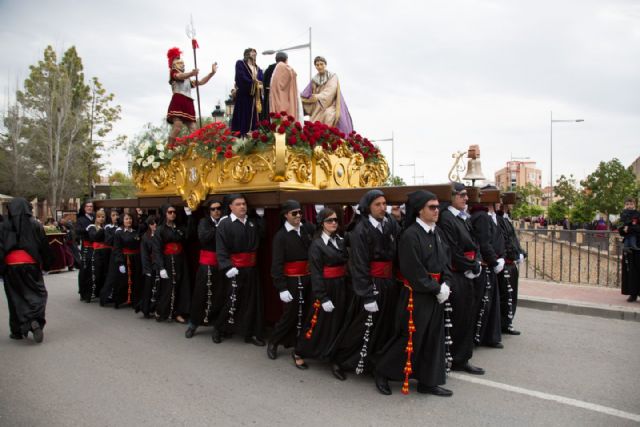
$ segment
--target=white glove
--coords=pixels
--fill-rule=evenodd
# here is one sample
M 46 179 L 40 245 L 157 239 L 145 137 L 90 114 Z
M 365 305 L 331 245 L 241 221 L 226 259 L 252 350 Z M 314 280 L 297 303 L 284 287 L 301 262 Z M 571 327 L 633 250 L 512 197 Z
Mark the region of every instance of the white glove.
M 279 295 L 282 302 L 287 303 L 291 302 L 293 300 L 293 296 L 291 294 L 288 290 L 287 290 L 280 292 L 280 294 Z
M 477 277 L 476 276 L 471 270 L 468 270 L 464 272 L 465 277 L 469 279 L 473 279 Z
M 498 274 L 504 269 L 505 261 L 503 258 L 501 258 L 497 260 L 498 264 L 492 268 L 496 274 Z
M 126 269 L 124 265 L 120 265 L 119 267 L 119 271 L 121 274 L 125 274 L 126 273 Z
M 264 217 L 264 208 L 256 208 L 256 213 L 260 218 Z
M 153 276 L 149 273 L 144 274 L 148 277 L 149 277 Z
M 524 256 L 523 254 L 519 254 L 519 257 L 517 261 L 515 261 L 519 264 L 523 262 L 524 260 Z
M 324 311 L 329 313 L 333 311 L 335 308 L 331 301 L 330 300 L 323 303 L 322 302 L 322 307 Z
M 379 309 L 376 301 L 372 301 L 374 302 L 364 304 L 364 309 L 370 313 L 377 312 Z
M 162 269 L 159 274 L 162 279 L 168 279 L 169 277 L 167 272 L 166 269 Z
M 185 206 L 184 209 L 186 215 L 189 216 L 193 213 L 192 212 L 191 209 L 187 206 Z
M 239 273 L 239 270 L 235 267 L 230 268 L 225 274 L 227 278 L 232 278 L 236 277 Z
M 440 304 L 444 303 L 449 297 L 451 292 L 450 289 L 446 283 L 442 283 L 440 292 L 436 295 L 436 297 L 439 303 Z

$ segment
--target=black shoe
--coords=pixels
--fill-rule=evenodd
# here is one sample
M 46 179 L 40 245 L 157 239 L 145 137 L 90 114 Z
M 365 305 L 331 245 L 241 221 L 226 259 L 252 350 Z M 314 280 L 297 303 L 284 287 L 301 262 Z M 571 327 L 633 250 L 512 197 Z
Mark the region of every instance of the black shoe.
M 261 339 L 254 335 L 255 336 L 245 337 L 245 342 L 247 343 L 251 343 L 257 346 L 265 346 L 265 342 Z
M 504 334 L 518 336 L 516 335 L 521 335 L 521 332 L 517 330 L 513 329 L 506 329 L 502 330 L 503 335 Z
M 219 330 L 218 329 L 214 327 L 212 333 L 212 341 L 217 344 L 221 343 L 222 341 L 221 334 Z
M 638 298 L 637 295 L 632 295 L 627 298 L 627 302 L 635 302 L 637 299 Z
M 461 364 L 453 364 L 451 368 L 451 370 L 456 371 L 462 371 L 475 375 L 484 375 L 485 373 L 484 369 L 471 365 L 468 361 L 467 363 Z
M 187 338 L 189 339 L 193 337 L 195 333 L 197 327 L 190 325 L 186 331 L 185 332 L 185 338 Z
M 11 333 L 10 336 L 11 339 L 17 340 L 21 340 L 23 339 L 23 335 L 20 333 L 16 333 L 18 334 Z
M 331 370 L 334 377 L 341 381 L 347 380 L 346 379 L 346 375 L 339 365 L 335 364 L 331 364 Z
M 277 359 L 277 351 L 278 345 L 271 342 L 270 341 L 267 347 L 267 354 L 269 358 L 269 359 L 273 360 Z
M 499 349 L 503 349 L 504 347 L 504 345 L 502 343 L 498 342 L 499 343 L 488 344 L 487 347 Z
M 33 334 L 33 338 L 36 343 L 41 343 L 43 340 L 43 332 L 39 322 L 35 321 L 31 321 L 31 329 Z
M 303 361 L 303 363 L 301 364 L 296 363 L 301 360 L 304 360 L 299 356 L 294 353 L 296 352 L 292 352 L 291 355 L 294 362 L 294 366 L 299 369 L 304 370 L 308 369 L 308 365 Z
M 375 374 L 374 372 L 374 379 L 376 387 L 381 394 L 385 395 L 389 395 L 393 394 L 389 386 L 387 378 L 381 375 L 376 372 Z
M 432 394 L 438 396 L 445 397 L 449 397 L 453 395 L 452 391 L 439 386 L 425 386 L 419 383 L 418 382 L 417 391 L 418 393 L 427 394 Z

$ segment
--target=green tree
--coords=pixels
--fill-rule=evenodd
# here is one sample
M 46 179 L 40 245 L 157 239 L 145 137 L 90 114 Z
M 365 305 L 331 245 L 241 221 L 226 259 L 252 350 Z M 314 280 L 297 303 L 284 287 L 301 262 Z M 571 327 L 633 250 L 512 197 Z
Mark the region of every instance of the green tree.
M 24 136 L 27 140 L 27 153 L 30 163 L 35 167 L 34 177 L 45 190 L 50 206 L 57 207 L 60 200 L 70 196 L 78 196 L 80 192 L 88 187 L 89 171 L 98 172 L 101 166 L 96 150 L 96 143 L 92 142 L 93 136 L 103 137 L 111 131 L 113 123 L 120 118 L 120 107 L 111 105 L 113 101 L 113 94 L 108 94 L 95 76 L 90 87 L 85 82 L 82 61 L 74 47 L 69 48 L 59 61 L 53 48 L 49 45 L 44 52 L 44 58 L 35 65 L 30 66 L 30 75 L 24 82 L 24 89 L 17 92 L 16 98 L 24 113 Z
M 563 175 L 558 178 L 554 187 L 554 195 L 560 199 L 553 204 L 559 204 L 565 208 L 571 208 L 574 204 L 578 198 L 580 194 L 577 183 L 576 179 L 571 174 L 568 178 Z
M 572 224 L 576 224 L 581 227 L 585 226 L 593 221 L 595 217 L 596 209 L 593 204 L 586 195 L 580 195 L 575 202 L 574 206 L 570 210 L 569 216 Z
M 545 211 L 539 206 L 543 194 L 540 188 L 528 182 L 525 186 L 518 186 L 515 190 L 517 194 L 517 201 L 512 212 L 513 218 L 521 218 L 539 216 Z
M 624 202 L 624 198 L 630 195 L 637 194 L 638 186 L 634 175 L 630 168 L 625 168 L 617 158 L 615 158 L 607 162 L 601 161 L 596 170 L 580 183 L 584 188 L 584 202 L 595 211 L 602 212 L 607 219 L 609 214 L 617 213 L 622 209 Z
M 111 186 L 111 198 L 115 199 L 130 198 L 135 197 L 136 192 L 136 188 L 134 183 L 131 177 L 126 174 L 118 171 L 111 174 L 108 179 Z
M 551 223 L 557 223 L 561 221 L 568 215 L 570 211 L 570 207 L 559 201 L 550 205 L 547 212 L 548 217 Z
M 386 186 L 406 186 L 406 184 L 402 177 L 392 175 L 388 175 L 387 179 L 383 185 Z

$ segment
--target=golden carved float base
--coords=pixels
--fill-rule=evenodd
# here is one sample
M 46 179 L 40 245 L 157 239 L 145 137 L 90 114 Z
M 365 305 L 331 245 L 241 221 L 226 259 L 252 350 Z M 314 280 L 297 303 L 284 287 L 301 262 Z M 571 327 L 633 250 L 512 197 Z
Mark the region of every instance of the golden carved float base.
M 210 194 L 238 192 L 281 190 L 306 190 L 371 187 L 383 185 L 389 174 L 388 166 L 384 158 L 377 162 L 365 162 L 362 154 L 352 152 L 342 143 L 334 153 L 327 153 L 317 146 L 311 155 L 303 152 L 290 149 L 285 143 L 284 135 L 277 134 L 275 145 L 266 150 L 221 159 L 217 158 L 209 159 L 201 157 L 190 147 L 183 155 L 173 158 L 169 164 L 160 166 L 156 169 L 134 172 L 134 180 L 139 190 L 138 197 L 179 196 L 194 210 Z

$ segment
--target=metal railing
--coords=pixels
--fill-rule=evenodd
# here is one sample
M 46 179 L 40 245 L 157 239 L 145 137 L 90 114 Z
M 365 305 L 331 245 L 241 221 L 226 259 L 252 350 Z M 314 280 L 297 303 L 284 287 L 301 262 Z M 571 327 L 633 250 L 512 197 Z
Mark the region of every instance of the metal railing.
M 565 230 L 551 226 L 547 228 L 517 228 L 516 231 L 522 247 L 528 254 L 528 258 L 521 271 L 521 277 L 562 282 L 611 287 L 620 287 L 621 281 L 621 273 L 622 241 L 618 233 L 610 231 L 590 230 Z

